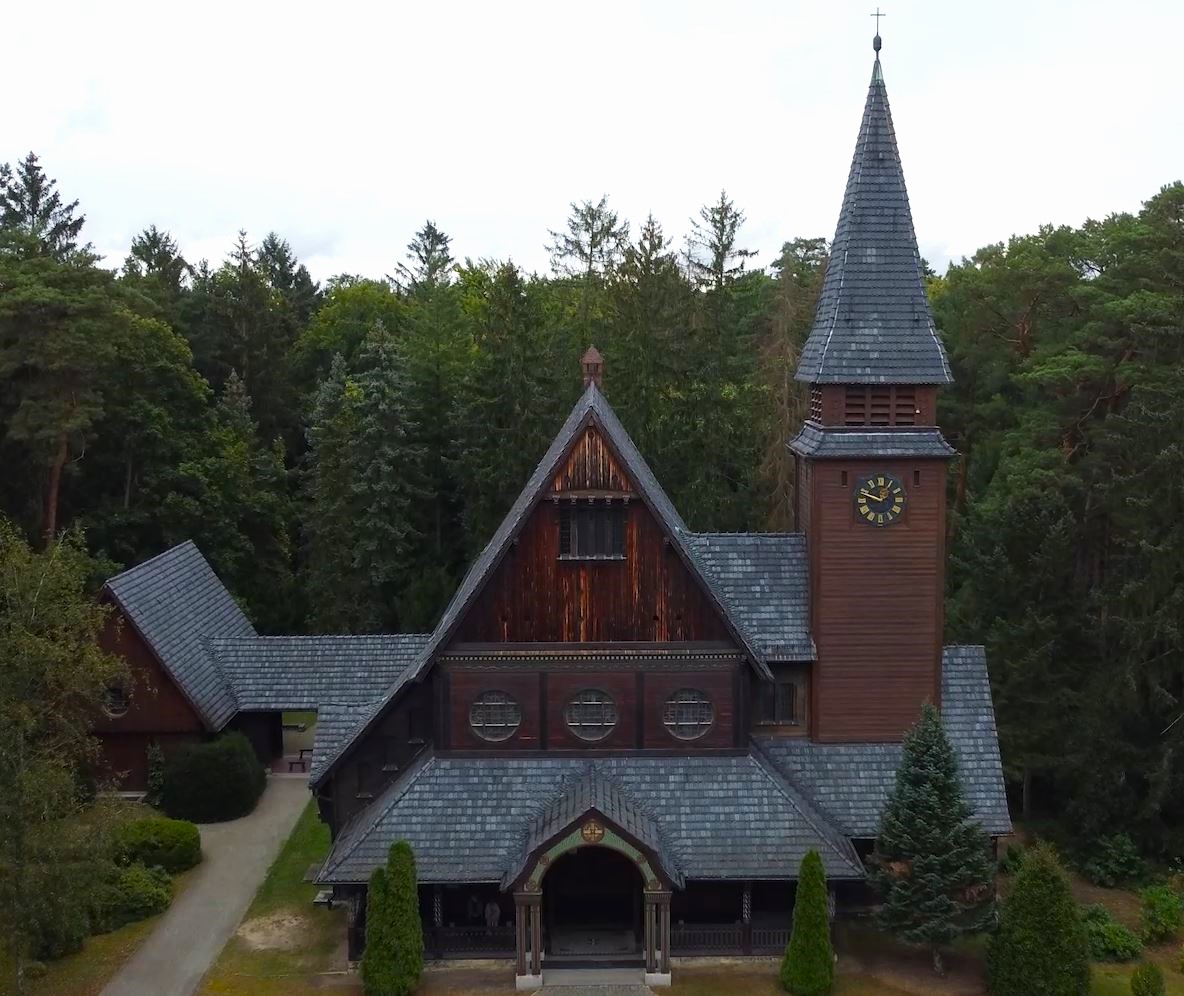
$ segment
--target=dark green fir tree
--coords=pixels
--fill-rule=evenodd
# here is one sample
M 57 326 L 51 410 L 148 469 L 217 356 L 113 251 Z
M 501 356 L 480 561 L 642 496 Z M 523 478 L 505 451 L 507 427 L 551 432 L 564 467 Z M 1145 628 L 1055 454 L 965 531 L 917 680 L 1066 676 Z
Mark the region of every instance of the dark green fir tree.
M 1090 991 L 1090 972 L 1087 934 L 1065 874 L 1051 848 L 1040 844 L 1026 851 L 1011 893 L 1002 906 L 999 928 L 992 937 L 988 955 L 988 981 L 990 992 L 998 996 L 1027 996 L 1036 992 L 1044 996 L 1084 996 Z
M 823 863 L 817 851 L 811 850 L 804 856 L 800 866 L 790 936 L 780 969 L 780 980 L 784 989 L 795 996 L 825 996 L 832 991 L 834 971 L 834 955 L 830 937 L 827 906 L 827 889 Z
M 878 865 L 870 878 L 885 900 L 878 916 L 881 927 L 907 942 L 930 948 L 936 973 L 943 974 L 942 948 L 962 935 L 987 930 L 995 914 L 993 869 L 986 833 L 971 818 L 972 812 L 965 799 L 954 754 L 935 707 L 925 704 L 920 720 L 907 735 L 894 787 L 882 814 L 878 844 Z

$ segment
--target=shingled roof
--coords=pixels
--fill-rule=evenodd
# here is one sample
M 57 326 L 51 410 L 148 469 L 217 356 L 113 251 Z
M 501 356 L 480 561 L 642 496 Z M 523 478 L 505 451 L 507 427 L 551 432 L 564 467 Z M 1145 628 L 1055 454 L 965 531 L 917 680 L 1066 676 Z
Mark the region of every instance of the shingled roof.
M 802 738 L 754 738 L 758 748 L 848 836 L 867 838 L 877 835 L 880 813 L 893 783 L 902 752 L 901 744 L 867 743 L 821 744 Z M 980 646 L 952 646 L 944 648 L 942 674 L 942 721 L 955 752 L 966 796 L 980 824 L 991 835 L 1005 835 L 1011 829 L 999 752 L 984 648 Z
M 255 637 L 256 631 L 193 542 L 189 540 L 106 581 L 105 589 L 118 605 L 131 626 L 135 629 L 210 730 L 220 730 L 238 709 L 233 689 L 208 649 L 209 639 Z
M 340 834 L 316 879 L 325 884 L 365 883 L 394 840 L 406 839 L 415 850 L 420 883 L 502 882 L 521 854 L 524 842 L 545 808 L 539 801 L 555 799 L 588 763 L 585 759 L 555 756 L 466 758 L 425 753 Z M 779 774 L 751 755 L 689 756 L 624 756 L 599 759 L 594 765 L 653 818 L 686 879 L 794 879 L 805 852 L 814 847 L 820 854 L 830 879 L 861 879 L 864 871 L 851 845 L 819 816 Z
M 923 286 L 921 264 L 888 99 L 877 54 L 845 194 L 812 329 L 801 356 L 796 376 L 799 381 L 815 383 L 868 383 L 947 384 L 953 379 L 933 322 Z
M 718 590 L 734 616 L 739 618 L 768 660 L 811 660 L 815 658 L 815 648 L 809 632 L 808 597 L 808 566 L 804 534 L 724 533 L 698 533 L 688 537 L 690 547 L 711 583 Z
M 520 852 L 508 866 L 502 882 L 503 888 L 509 888 L 523 871 L 530 856 L 541 847 L 593 811 L 599 814 L 652 852 L 660 865 L 659 869 L 675 887 L 683 887 L 683 877 L 676 859 L 668 845 L 657 820 L 641 807 L 619 783 L 608 777 L 600 767 L 590 762 L 583 772 L 569 782 L 537 817 L 529 822 Z
M 379 697 L 421 655 L 429 634 L 388 634 L 380 635 L 296 636 L 251 637 L 209 640 L 210 649 L 235 691 L 239 710 L 281 710 L 316 709 L 323 703 L 368 703 Z
M 788 446 L 796 455 L 818 459 L 839 458 L 902 458 L 951 458 L 957 454 L 937 428 L 895 428 L 887 430 L 852 429 L 840 427 L 828 427 L 825 431 L 807 421 Z

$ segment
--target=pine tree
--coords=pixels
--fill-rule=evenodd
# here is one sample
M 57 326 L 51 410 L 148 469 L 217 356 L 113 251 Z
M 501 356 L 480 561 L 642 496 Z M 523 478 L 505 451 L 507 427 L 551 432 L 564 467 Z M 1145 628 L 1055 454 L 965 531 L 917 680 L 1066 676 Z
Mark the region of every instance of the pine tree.
M 833 989 L 834 955 L 831 943 L 827 904 L 827 888 L 823 863 L 817 851 L 809 850 L 800 864 L 792 921 L 792 929 L 780 970 L 780 980 L 783 987 L 794 996 L 825 996 Z
M 392 930 L 395 988 L 395 996 L 405 996 L 414 990 L 422 973 L 424 948 L 421 917 L 419 911 L 417 877 L 413 851 L 405 839 L 393 843 L 388 853 L 387 872 Z
M 35 154 L 31 152 L 13 170 L 9 164 L 0 164 L 0 227 L 22 233 L 37 252 L 65 260 L 77 252 L 90 259 L 90 244 L 79 247 L 78 237 L 85 221 L 85 215 L 74 216 L 79 201 L 63 204 L 54 179 L 47 178 Z
M 367 892 L 366 923 L 366 936 L 361 965 L 361 974 L 365 996 L 398 996 L 402 991 L 399 986 L 394 919 L 394 900 L 386 866 L 377 866 L 371 876 Z
M 935 707 L 926 703 L 919 722 L 907 734 L 896 779 L 882 815 L 878 843 L 878 866 L 871 877 L 873 882 L 885 899 L 878 917 L 881 926 L 906 941 L 930 947 L 936 972 L 943 973 L 941 948 L 961 935 L 986 930 L 994 915 L 993 869 L 987 835 L 971 818 L 972 811 L 965 800 L 954 754 Z
M 1067 879 L 1054 852 L 1047 845 L 1038 845 L 1027 850 L 1010 894 L 1003 903 L 998 930 L 992 937 L 988 953 L 988 985 L 994 996 L 1085 996 L 1090 990 L 1090 971 L 1087 934 Z

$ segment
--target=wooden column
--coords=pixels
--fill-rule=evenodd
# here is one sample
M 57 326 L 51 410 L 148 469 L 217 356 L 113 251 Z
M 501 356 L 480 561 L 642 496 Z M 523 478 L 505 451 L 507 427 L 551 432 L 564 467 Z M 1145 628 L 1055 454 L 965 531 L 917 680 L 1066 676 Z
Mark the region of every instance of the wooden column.
M 521 976 L 526 974 L 527 966 L 528 918 L 530 907 L 526 898 L 522 893 L 515 893 L 515 926 L 516 948 L 516 975 Z
M 540 896 L 534 895 L 529 906 L 531 921 L 531 969 L 530 974 L 537 976 L 541 974 L 542 934 Z
M 644 897 L 644 933 L 645 955 L 645 972 L 651 974 L 657 972 L 656 953 L 656 939 L 655 894 L 647 891 Z
M 743 885 L 741 909 L 742 934 L 741 938 L 742 950 L 744 954 L 751 955 L 753 950 L 752 941 L 752 883 L 746 880 Z
M 668 975 L 671 971 L 670 948 L 670 912 L 671 906 L 670 893 L 664 893 L 658 907 L 660 923 L 660 963 L 659 972 Z

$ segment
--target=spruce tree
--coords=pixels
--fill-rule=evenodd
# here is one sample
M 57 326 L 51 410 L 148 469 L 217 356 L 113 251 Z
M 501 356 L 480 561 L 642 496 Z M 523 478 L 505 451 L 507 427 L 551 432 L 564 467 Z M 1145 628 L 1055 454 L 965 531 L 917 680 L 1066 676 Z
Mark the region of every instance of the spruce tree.
M 830 938 L 827 905 L 827 890 L 823 863 L 817 851 L 811 850 L 804 856 L 800 866 L 790 936 L 780 969 L 780 981 L 785 990 L 795 996 L 826 996 L 833 987 L 834 955 Z
M 37 252 L 62 260 L 70 258 L 77 252 L 83 257 L 93 261 L 90 244 L 79 247 L 78 238 L 85 221 L 85 215 L 75 215 L 79 202 L 62 203 L 61 196 L 56 189 L 57 180 L 47 178 L 35 154 L 31 152 L 13 168 L 8 164 L 0 164 L 0 228 L 15 230 L 26 235 Z
M 878 919 L 883 928 L 910 943 L 925 945 L 931 949 L 935 972 L 944 973 L 940 949 L 961 935 L 986 930 L 994 915 L 993 870 L 986 833 L 971 818 L 971 810 L 964 797 L 954 754 L 935 707 L 925 704 L 920 720 L 906 736 L 895 784 L 882 814 L 878 844 L 879 864 L 870 879 L 885 897 Z
M 389 888 L 390 916 L 393 946 L 395 996 L 405 996 L 413 991 L 418 983 L 423 967 L 423 944 L 422 923 L 419 911 L 416 868 L 413 852 L 407 841 L 400 840 L 393 843 L 388 854 L 387 879 Z
M 361 975 L 366 996 L 395 996 L 400 992 L 396 961 L 392 895 L 387 870 L 384 866 L 379 866 L 372 872 L 367 893 L 366 922 L 366 937 L 361 966 Z
M 997 996 L 1028 996 L 1034 992 L 1045 996 L 1086 996 L 1090 987 L 1089 951 L 1087 935 L 1067 879 L 1053 851 L 1045 845 L 1038 845 L 1026 851 L 1011 893 L 1003 904 L 998 931 L 992 937 L 988 955 L 988 982 L 990 991 Z

